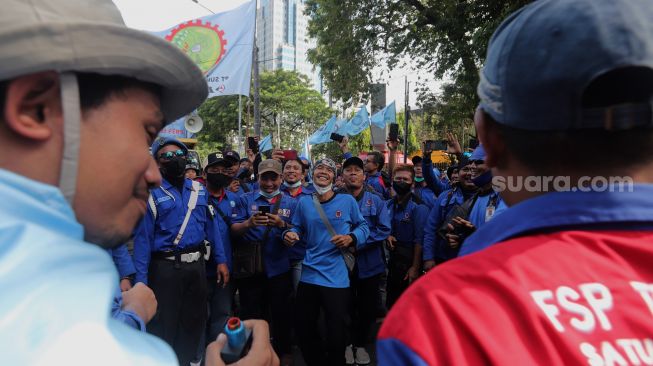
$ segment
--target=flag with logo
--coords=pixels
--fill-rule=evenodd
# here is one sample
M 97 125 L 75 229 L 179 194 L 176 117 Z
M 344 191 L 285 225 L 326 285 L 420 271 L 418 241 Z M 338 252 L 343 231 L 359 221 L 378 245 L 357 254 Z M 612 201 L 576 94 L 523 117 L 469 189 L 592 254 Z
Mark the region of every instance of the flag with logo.
M 381 129 L 385 128 L 385 125 L 389 123 L 396 123 L 396 110 L 395 103 L 394 101 L 370 117 L 370 122 Z
M 336 124 L 337 120 L 334 114 L 330 119 L 326 121 L 326 123 L 313 133 L 309 138 L 308 142 L 313 145 L 318 144 L 327 143 L 331 141 L 330 137 L 332 133 L 336 131 Z
M 369 117 L 366 106 L 362 105 L 356 114 L 343 126 L 338 130 L 338 134 L 352 136 L 360 134 L 364 130 L 369 127 Z
M 177 46 L 193 60 L 205 74 L 209 88 L 209 97 L 228 95 L 249 95 L 252 63 L 256 9 L 256 0 L 252 0 L 235 9 L 184 22 L 166 30 L 153 33 Z

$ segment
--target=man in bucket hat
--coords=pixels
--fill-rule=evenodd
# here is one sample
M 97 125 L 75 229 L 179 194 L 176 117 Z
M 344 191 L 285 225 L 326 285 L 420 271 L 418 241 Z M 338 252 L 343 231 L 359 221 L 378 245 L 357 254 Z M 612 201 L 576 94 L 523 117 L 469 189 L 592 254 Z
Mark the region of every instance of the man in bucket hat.
M 149 187 L 158 185 L 162 179 L 147 148 L 163 125 L 193 111 L 207 97 L 207 87 L 201 71 L 180 51 L 165 41 L 141 32 L 126 28 L 116 7 L 108 0 L 69 1 L 61 0 L 7 0 L 0 15 L 0 141 L 5 152 L 0 159 L 0 258 L 2 298 L 0 305 L 0 340 L 3 363 L 15 365 L 40 364 L 164 365 L 177 363 L 173 351 L 159 339 L 126 327 L 109 317 L 113 291 L 119 281 L 109 255 L 98 246 L 108 248 L 124 243 L 145 211 Z M 255 328 L 266 334 L 265 326 L 250 324 Z
M 478 90 L 481 102 L 475 117 L 476 128 L 486 153 L 485 162 L 493 171 L 495 185 L 502 183 L 496 178 L 569 177 L 573 186 L 535 189 L 515 184 L 500 193 L 510 208 L 470 235 L 460 257 L 436 267 L 404 294 L 380 330 L 378 346 L 380 364 L 449 365 L 637 365 L 651 363 L 653 268 L 653 68 L 653 2 L 646 0 L 540 0 L 526 6 L 506 19 L 491 38 Z M 588 186 L 586 178 L 630 177 L 631 186 Z

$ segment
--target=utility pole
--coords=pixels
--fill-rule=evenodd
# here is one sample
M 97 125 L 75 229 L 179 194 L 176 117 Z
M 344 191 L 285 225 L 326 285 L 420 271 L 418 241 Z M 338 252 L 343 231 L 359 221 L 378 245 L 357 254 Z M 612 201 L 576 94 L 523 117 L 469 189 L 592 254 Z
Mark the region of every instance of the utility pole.
M 407 162 L 407 158 L 408 138 L 408 124 L 410 115 L 409 112 L 409 83 L 407 80 L 407 76 L 405 76 L 405 115 L 404 138 L 404 156 L 403 160 L 405 165 Z
M 260 110 L 259 77 L 258 52 L 258 48 L 256 44 L 256 36 L 255 38 L 254 53 L 253 57 L 254 59 L 253 63 L 254 67 L 253 73 L 254 81 L 254 104 L 253 108 L 254 116 L 254 136 L 261 136 L 261 121 Z

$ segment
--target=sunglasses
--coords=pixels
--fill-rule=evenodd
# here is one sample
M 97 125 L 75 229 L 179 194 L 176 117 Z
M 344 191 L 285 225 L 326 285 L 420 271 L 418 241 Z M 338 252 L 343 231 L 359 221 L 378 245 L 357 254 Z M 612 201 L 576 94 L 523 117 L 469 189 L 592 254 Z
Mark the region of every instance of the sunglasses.
M 470 160 L 469 163 L 471 164 L 480 165 L 484 164 L 484 160 Z
M 175 151 L 170 151 L 163 153 L 159 155 L 159 159 L 168 160 L 170 160 L 174 158 L 175 157 L 183 157 L 186 155 L 184 151 L 180 149 L 179 149 Z

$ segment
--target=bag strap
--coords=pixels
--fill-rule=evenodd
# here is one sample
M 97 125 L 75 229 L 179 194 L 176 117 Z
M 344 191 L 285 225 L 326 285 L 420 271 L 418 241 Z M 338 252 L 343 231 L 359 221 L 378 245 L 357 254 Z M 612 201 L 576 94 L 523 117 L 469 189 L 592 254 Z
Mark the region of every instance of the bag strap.
M 157 211 L 156 205 L 153 198 L 152 194 L 150 192 L 150 194 L 148 197 L 148 204 L 153 214 L 154 220 L 156 220 L 158 212 Z
M 326 227 L 329 233 L 332 237 L 336 235 L 337 235 L 333 227 L 326 216 L 326 215 L 316 194 L 312 194 L 312 198 L 314 206 L 316 209 L 323 223 Z
M 231 219 L 220 209 L 218 205 L 215 205 L 211 204 L 212 207 L 217 211 L 219 215 L 228 226 L 232 225 L 231 224 Z
M 176 237 L 172 244 L 175 246 L 177 246 L 181 240 L 193 210 L 196 206 L 199 194 L 201 187 L 200 183 L 196 181 L 192 181 L 192 187 L 191 194 L 189 199 L 186 214 L 184 220 Z

